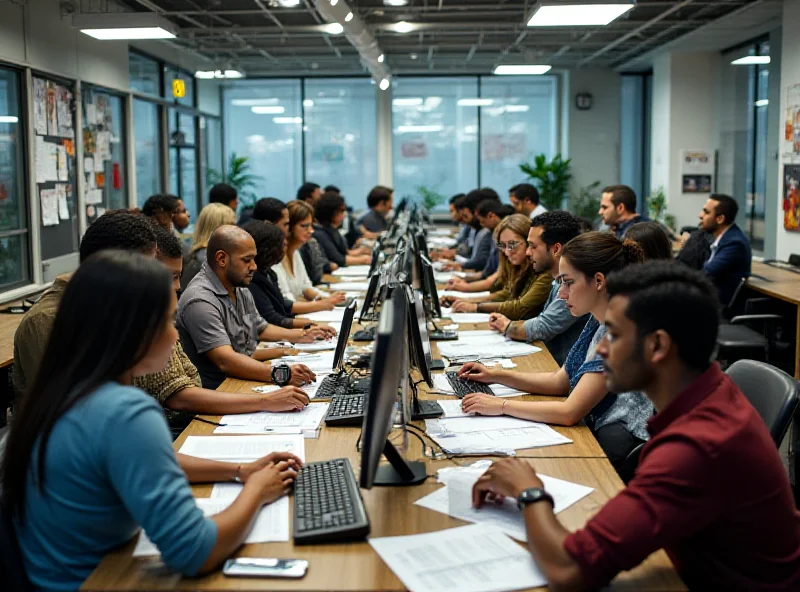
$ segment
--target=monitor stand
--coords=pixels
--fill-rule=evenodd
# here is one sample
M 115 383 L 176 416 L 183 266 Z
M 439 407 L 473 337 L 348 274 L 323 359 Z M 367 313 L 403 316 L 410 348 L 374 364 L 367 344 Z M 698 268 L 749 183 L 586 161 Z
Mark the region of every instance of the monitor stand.
M 378 467 L 373 481 L 373 485 L 378 486 L 394 486 L 415 485 L 423 483 L 427 478 L 425 463 L 421 461 L 405 461 L 394 445 L 387 440 L 384 447 L 383 454 L 389 462 L 389 464 L 383 464 Z
M 411 421 L 439 418 L 445 413 L 437 401 L 433 401 L 421 400 L 414 394 L 411 411 Z
M 444 370 L 446 367 L 444 360 L 440 359 L 431 359 L 430 365 L 430 369 L 431 371 L 436 370 Z

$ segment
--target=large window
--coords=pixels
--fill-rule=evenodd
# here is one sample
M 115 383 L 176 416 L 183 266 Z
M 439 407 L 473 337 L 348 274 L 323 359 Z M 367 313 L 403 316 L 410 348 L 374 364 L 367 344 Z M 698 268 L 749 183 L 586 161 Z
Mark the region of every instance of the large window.
M 377 184 L 376 117 L 376 86 L 367 78 L 352 79 L 306 80 L 304 91 L 305 175 L 307 179 L 323 186 L 333 184 L 339 187 L 351 206 L 358 210 L 366 208 L 366 197 L 371 188 Z
M 393 88 L 392 113 L 393 145 L 393 181 L 396 197 L 415 196 L 421 187 L 449 196 L 459 192 L 466 192 L 478 186 L 478 111 L 479 99 L 477 78 L 428 78 L 395 79 Z
M 271 196 L 286 201 L 294 199 L 297 189 L 303 183 L 302 156 L 302 100 L 300 80 L 265 80 L 226 84 L 223 91 L 223 112 L 225 120 L 225 143 L 227 155 L 234 153 L 238 156 L 248 156 L 251 173 L 258 176 L 255 187 L 249 192 L 253 195 L 240 197 L 245 204 L 253 198 Z M 316 180 L 323 185 L 326 180 Z
M 201 197 L 201 205 L 204 206 L 208 204 L 208 198 L 207 191 L 211 185 L 208 180 L 218 179 L 224 169 L 222 139 L 222 128 L 221 119 L 214 117 L 204 117 L 205 125 L 205 145 L 206 171 L 204 175 L 206 182 L 206 189 Z
M 623 75 L 621 81 L 620 115 L 621 119 L 620 132 L 620 182 L 631 187 L 639 197 L 639 210 L 646 213 L 646 200 L 654 188 L 650 188 L 650 165 L 651 143 L 650 138 L 652 91 L 652 73 L 643 74 Z
M 159 119 L 159 105 L 144 100 L 134 99 L 133 106 L 133 128 L 135 148 L 136 183 L 136 203 L 141 207 L 148 197 L 161 191 L 162 182 L 161 159 L 161 127 Z
M 170 192 L 181 197 L 187 206 L 198 208 L 199 191 L 198 186 L 196 132 L 195 128 L 197 118 L 190 113 L 183 112 L 173 108 L 169 108 L 169 128 L 170 146 L 169 159 L 170 181 Z
M 30 277 L 29 258 L 29 237 L 26 210 L 25 190 L 23 166 L 23 140 L 24 136 L 20 106 L 20 88 L 19 74 L 12 70 L 0 68 L 0 290 L 6 290 L 29 282 Z
M 161 66 L 157 61 L 133 52 L 129 52 L 129 85 L 132 90 L 155 96 L 161 96 Z

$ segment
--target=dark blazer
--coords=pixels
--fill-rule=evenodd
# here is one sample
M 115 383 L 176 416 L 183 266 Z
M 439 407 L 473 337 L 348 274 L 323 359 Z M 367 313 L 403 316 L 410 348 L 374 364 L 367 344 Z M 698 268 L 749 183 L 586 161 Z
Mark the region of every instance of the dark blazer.
M 292 302 L 284 298 L 278 285 L 277 278 L 272 270 L 265 272 L 259 270 L 255 272 L 252 280 L 248 287 L 254 299 L 259 314 L 270 324 L 286 328 L 292 328 L 293 315 L 291 312 Z
M 721 303 L 724 307 L 729 305 L 737 287 L 743 278 L 750 277 L 752 257 L 750 242 L 747 237 L 737 225 L 733 224 L 722 236 L 715 253 L 712 245 L 712 257 L 704 264 L 703 269 L 718 288 Z
M 341 267 L 346 266 L 347 246 L 344 238 L 341 234 L 338 229 L 314 223 L 314 237 L 319 244 L 329 261 L 335 263 Z

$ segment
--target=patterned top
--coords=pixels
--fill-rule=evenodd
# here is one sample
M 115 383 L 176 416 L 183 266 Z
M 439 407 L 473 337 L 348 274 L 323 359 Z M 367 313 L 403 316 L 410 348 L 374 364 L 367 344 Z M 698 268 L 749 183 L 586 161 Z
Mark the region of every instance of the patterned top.
M 649 435 L 646 428 L 647 422 L 654 412 L 653 405 L 644 393 L 636 391 L 606 395 L 592 410 L 586 418 L 594 431 L 613 422 L 621 422 L 631 434 L 642 440 L 649 440 Z M 597 347 L 606 332 L 606 327 L 591 316 L 580 336 L 571 349 L 564 366 L 570 381 L 570 391 L 574 390 L 583 375 L 589 373 L 603 373 L 603 361 L 596 352 Z
M 166 368 L 159 372 L 133 378 L 133 384 L 149 394 L 159 402 L 163 408 L 169 424 L 172 428 L 185 427 L 195 415 L 191 413 L 169 410 L 166 405 L 169 398 L 185 388 L 201 386 L 199 374 L 197 370 L 183 350 L 180 340 L 177 340 Z

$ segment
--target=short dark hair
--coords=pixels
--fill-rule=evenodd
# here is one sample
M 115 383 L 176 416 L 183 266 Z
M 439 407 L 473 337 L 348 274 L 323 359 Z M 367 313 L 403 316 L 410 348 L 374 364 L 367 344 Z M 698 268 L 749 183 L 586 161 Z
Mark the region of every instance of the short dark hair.
M 668 260 L 672 259 L 672 244 L 666 232 L 660 224 L 652 221 L 648 221 L 632 225 L 625 233 L 624 237 L 637 243 L 641 246 L 644 252 L 645 261 L 661 259 L 662 260 Z
M 80 243 L 80 262 L 84 261 L 94 254 L 104 250 L 114 249 L 149 254 L 156 248 L 156 236 L 153 225 L 149 219 L 140 214 L 136 214 L 123 210 L 115 210 L 103 214 L 88 227 Z
M 553 210 L 537 215 L 532 219 L 531 226 L 543 228 L 541 239 L 545 244 L 549 248 L 557 243 L 563 246 L 577 236 L 581 234 L 582 229 L 580 219 L 572 213 L 561 210 Z
M 463 197 L 465 197 L 465 193 L 460 193 L 453 195 L 449 200 L 449 204 L 454 205 L 455 208 L 455 206 L 457 201 Z
M 492 213 L 496 215 L 500 218 L 504 217 L 503 214 L 507 206 L 498 200 L 492 199 L 485 199 L 479 203 L 476 212 L 478 216 L 485 217 Z
M 147 199 L 143 205 L 141 210 L 142 214 L 148 217 L 155 217 L 163 213 L 165 213 L 171 216 L 177 209 L 180 198 L 171 194 L 154 194 Z
M 252 219 L 260 221 L 265 221 L 273 223 L 277 223 L 281 219 L 283 211 L 287 208 L 286 204 L 282 201 L 276 198 L 270 197 L 258 199 L 253 209 Z
M 312 182 L 307 182 L 302 184 L 298 190 L 296 196 L 297 200 L 305 201 L 309 199 L 314 192 L 318 189 L 320 189 L 320 185 Z
M 522 201 L 529 201 L 535 205 L 539 205 L 540 201 L 540 196 L 538 190 L 534 185 L 527 183 L 523 183 L 512 186 L 509 190 L 509 194 L 513 194 L 518 199 Z
M 471 191 L 455 203 L 456 208 L 461 209 L 468 208 L 474 213 L 477 209 L 479 204 L 485 200 L 495 200 L 499 201 L 499 198 L 495 192 L 482 189 L 476 189 Z
M 323 225 L 330 225 L 333 218 L 340 209 L 346 205 L 344 199 L 340 194 L 329 192 L 323 194 L 315 206 L 315 217 L 318 222 Z
M 341 193 L 341 192 L 340 188 L 334 185 L 328 185 L 324 188 L 324 192 L 330 192 Z
M 179 259 L 183 257 L 183 249 L 180 241 L 175 235 L 159 225 L 154 224 L 153 229 L 155 233 L 158 253 L 160 257 L 170 259 Z
M 500 200 L 500 196 L 499 195 L 493 188 L 489 187 L 484 187 L 479 189 L 482 191 L 486 197 L 488 200 L 488 198 L 495 199 L 499 201 Z
M 261 221 L 251 220 L 241 227 L 253 237 L 257 251 L 255 262 L 259 270 L 266 271 L 282 260 L 284 253 L 284 249 L 283 244 L 285 236 L 282 230 L 273 224 L 265 224 Z
M 704 273 L 665 261 L 652 261 L 613 273 L 608 277 L 606 286 L 609 297 L 626 296 L 630 299 L 624 315 L 636 324 L 640 338 L 660 329 L 666 332 L 677 346 L 679 358 L 692 369 L 702 370 L 708 367 L 715 348 L 718 330 L 720 306 L 716 289 Z
M 367 206 L 371 209 L 378 205 L 391 199 L 393 194 L 393 189 L 380 185 L 373 188 L 369 193 L 367 197 Z
M 220 183 L 213 186 L 209 191 L 209 203 L 220 203 L 228 206 L 234 200 L 238 199 L 238 191 L 230 185 L 224 183 Z
M 611 193 L 611 201 L 614 206 L 621 204 L 623 204 L 627 212 L 636 213 L 637 201 L 637 196 L 633 189 L 625 185 L 613 185 L 603 188 L 602 193 Z
M 718 216 L 722 215 L 725 219 L 724 223 L 726 226 L 734 223 L 738 212 L 738 204 L 732 197 L 724 194 L 710 194 L 710 199 L 718 203 L 715 207 L 715 215 Z

